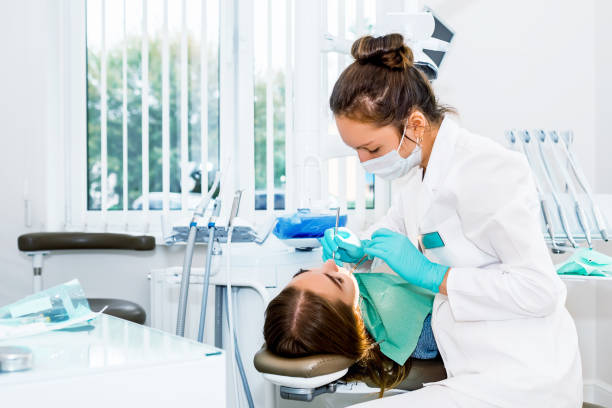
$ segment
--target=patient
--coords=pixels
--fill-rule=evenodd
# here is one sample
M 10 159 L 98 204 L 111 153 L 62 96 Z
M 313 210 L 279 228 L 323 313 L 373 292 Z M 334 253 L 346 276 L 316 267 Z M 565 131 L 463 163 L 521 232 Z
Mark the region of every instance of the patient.
M 412 286 L 395 275 L 379 274 L 353 274 L 329 260 L 318 268 L 299 271 L 277 297 L 273 299 L 267 307 L 264 328 L 264 338 L 268 349 L 275 354 L 288 357 L 295 357 L 316 354 L 339 354 L 356 361 L 349 369 L 345 379 L 350 381 L 371 379 L 381 390 L 380 395 L 402 382 L 409 372 L 412 358 L 434 358 L 437 354 L 429 319 L 434 294 Z

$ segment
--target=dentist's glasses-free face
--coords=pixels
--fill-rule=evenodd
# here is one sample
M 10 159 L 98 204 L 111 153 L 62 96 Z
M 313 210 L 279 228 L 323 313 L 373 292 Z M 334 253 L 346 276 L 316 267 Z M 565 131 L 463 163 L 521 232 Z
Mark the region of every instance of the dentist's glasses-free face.
M 308 290 L 331 301 L 340 300 L 349 305 L 356 306 L 358 301 L 359 294 L 357 282 L 351 273 L 346 269 L 342 267 L 338 267 L 333 260 L 329 260 L 319 267 L 300 271 L 294 276 L 289 285 L 298 289 Z

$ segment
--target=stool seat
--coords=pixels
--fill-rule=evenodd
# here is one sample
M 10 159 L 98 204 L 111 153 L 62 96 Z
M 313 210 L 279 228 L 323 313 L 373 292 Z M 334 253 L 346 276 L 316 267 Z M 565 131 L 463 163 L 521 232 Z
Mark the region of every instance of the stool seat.
M 146 312 L 140 305 L 126 300 L 107 298 L 87 298 L 92 311 L 98 312 L 106 306 L 108 306 L 104 313 L 110 315 L 139 324 L 143 324 L 146 320 Z
M 57 232 L 41 232 L 37 233 L 30 233 L 19 236 L 18 241 L 18 249 L 25 252 L 60 250 L 91 249 L 112 249 L 129 250 L 146 251 L 155 249 L 155 241 L 154 237 L 145 235 L 138 236 L 126 234 L 110 233 Z

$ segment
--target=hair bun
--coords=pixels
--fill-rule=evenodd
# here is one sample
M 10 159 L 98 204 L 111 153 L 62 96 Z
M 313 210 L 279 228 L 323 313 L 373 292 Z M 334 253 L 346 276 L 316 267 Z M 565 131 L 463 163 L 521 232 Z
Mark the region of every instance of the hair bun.
M 414 58 L 412 51 L 409 47 L 404 44 L 404 40 L 401 34 L 394 33 L 379 37 L 365 36 L 360 38 L 353 43 L 351 53 L 355 60 L 361 64 L 372 64 L 382 66 L 394 70 L 404 70 L 412 66 Z

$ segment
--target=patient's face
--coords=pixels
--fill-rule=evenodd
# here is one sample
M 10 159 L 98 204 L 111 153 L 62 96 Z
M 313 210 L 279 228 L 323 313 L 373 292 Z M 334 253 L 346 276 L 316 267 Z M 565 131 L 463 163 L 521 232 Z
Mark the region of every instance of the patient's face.
M 359 294 L 357 282 L 351 273 L 346 269 L 342 267 L 338 267 L 333 260 L 329 260 L 320 267 L 314 268 L 304 271 L 298 272 L 288 285 L 301 289 L 309 290 L 331 301 L 340 300 L 350 305 L 356 306 Z

